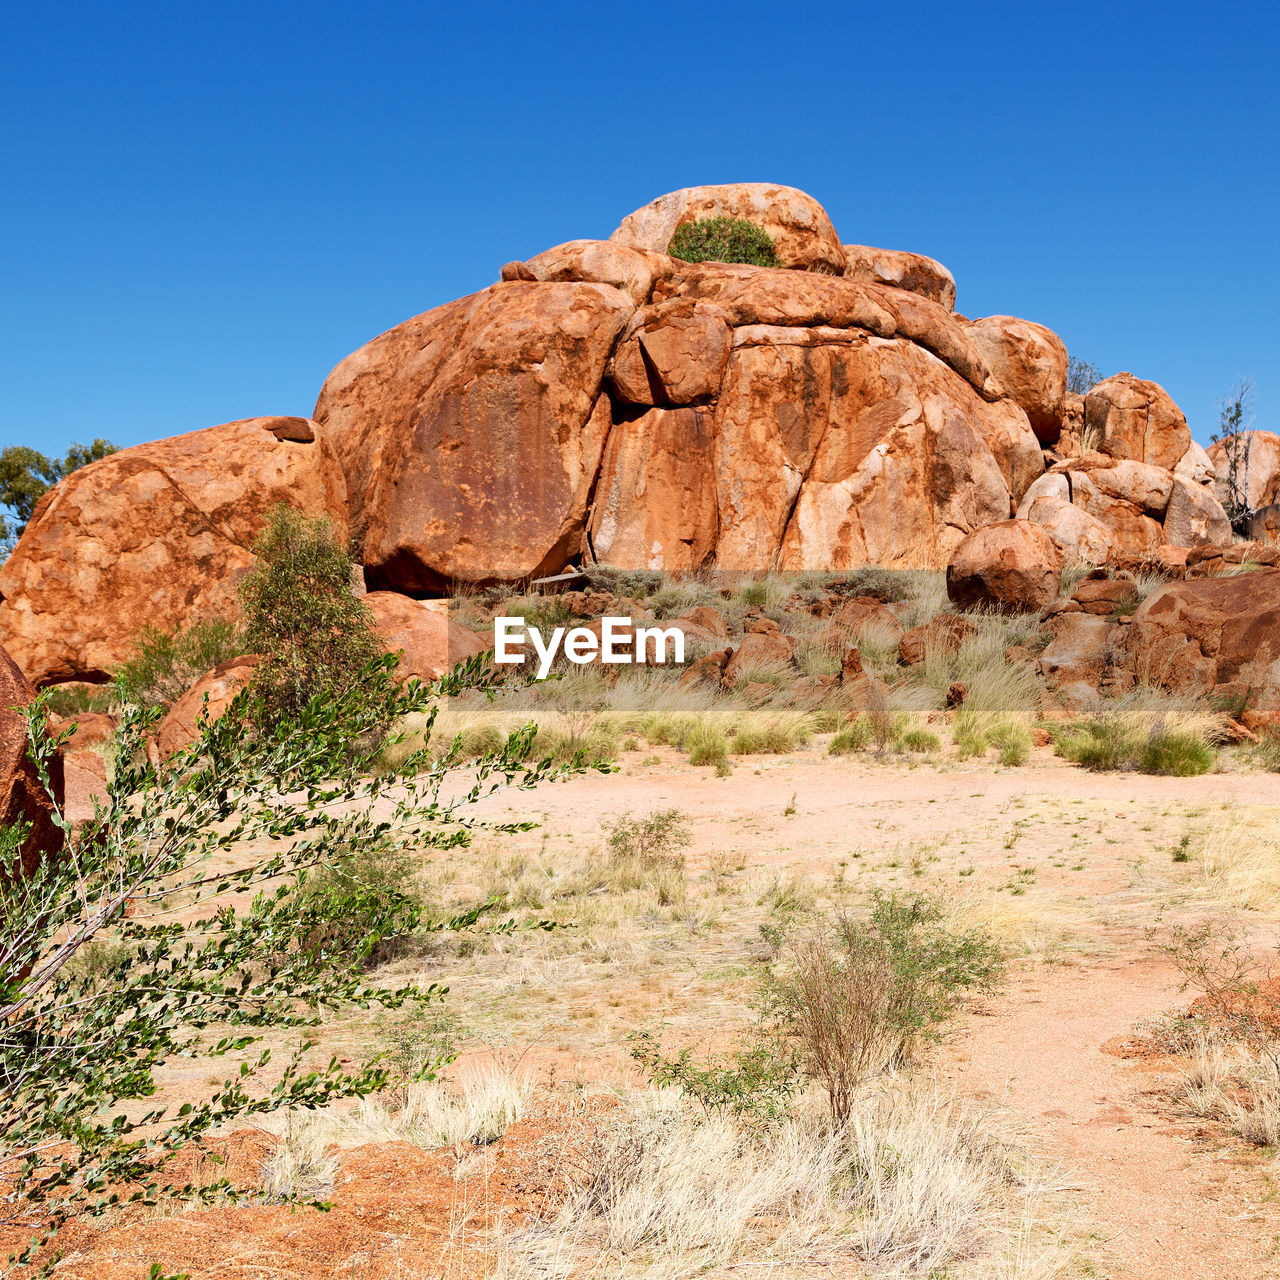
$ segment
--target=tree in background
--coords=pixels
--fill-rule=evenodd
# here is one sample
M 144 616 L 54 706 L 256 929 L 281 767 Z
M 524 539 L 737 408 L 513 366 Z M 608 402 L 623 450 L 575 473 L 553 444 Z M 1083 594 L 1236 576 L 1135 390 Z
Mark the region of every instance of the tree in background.
M 1220 401 L 1220 429 L 1210 437 L 1212 442 L 1222 444 L 1226 467 L 1224 509 L 1236 534 L 1247 535 L 1248 519 L 1254 513 L 1249 501 L 1248 479 L 1254 385 L 1251 379 L 1242 379 L 1232 387 L 1227 397 Z
M 97 438 L 88 447 L 74 442 L 62 459 L 51 458 L 27 446 L 15 445 L 0 451 L 0 506 L 7 508 L 8 514 L 0 516 L 0 553 L 7 555 L 23 532 L 40 498 L 59 481 L 82 467 L 117 451 L 117 447 L 105 439 Z
M 1100 370 L 1094 363 L 1070 355 L 1068 360 L 1067 379 L 1067 392 L 1075 394 L 1084 395 L 1103 379 Z
M 281 503 L 271 511 L 266 530 L 253 548 L 259 561 L 241 583 L 240 594 L 244 612 L 243 651 L 261 656 L 254 681 L 266 725 L 280 724 L 299 713 L 317 694 L 345 698 L 358 688 L 364 668 L 384 652 L 374 627 L 372 612 L 353 592 L 356 569 L 349 552 L 336 540 L 330 522 L 324 517 L 309 518 Z

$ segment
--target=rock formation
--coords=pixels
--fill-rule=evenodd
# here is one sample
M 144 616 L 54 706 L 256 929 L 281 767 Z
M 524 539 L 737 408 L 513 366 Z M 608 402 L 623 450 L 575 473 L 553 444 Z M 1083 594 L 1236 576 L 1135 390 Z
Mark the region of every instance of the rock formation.
M 955 279 L 931 257 L 842 243 L 824 209 L 802 191 L 766 184 L 735 184 L 674 191 L 627 216 L 607 241 L 573 240 L 503 268 L 495 285 L 405 321 L 345 358 L 326 379 L 311 419 L 251 419 L 124 451 L 75 473 L 44 499 L 0 577 L 0 636 L 36 682 L 104 678 L 120 664 L 141 621 L 170 629 L 203 613 L 228 613 L 266 509 L 281 499 L 353 533 L 371 590 L 423 597 L 460 583 L 516 582 L 594 560 L 629 569 L 840 570 L 868 566 L 941 569 L 973 532 L 1017 517 L 1041 528 L 1065 557 L 1101 564 L 1162 550 L 1230 542 L 1211 457 L 1192 442 L 1184 417 L 1162 388 L 1125 372 L 1096 385 L 1084 399 L 1065 393 L 1066 350 L 1058 336 L 1032 321 L 1001 315 L 969 320 L 955 313 Z M 719 215 L 753 220 L 776 240 L 779 268 L 678 261 L 664 252 L 676 227 L 692 219 Z M 1264 441 L 1250 478 L 1277 475 Z
M 1040 612 L 1058 597 L 1062 562 L 1060 553 L 1048 533 L 1038 524 L 1016 519 L 1003 521 L 978 530 L 966 537 L 953 554 L 946 570 L 947 592 L 952 602 L 964 609 L 985 606 L 1015 612 Z
M 339 537 L 347 536 L 346 490 L 338 459 L 324 429 L 303 418 L 259 418 L 229 423 L 120 451 L 73 473 L 42 498 L 16 548 L 0 570 L 0 639 L 34 684 L 81 679 L 105 680 L 129 654 L 135 633 L 145 624 L 169 630 L 202 616 L 235 614 L 235 583 L 254 560 L 250 550 L 274 504 L 286 502 L 311 515 L 328 515 Z

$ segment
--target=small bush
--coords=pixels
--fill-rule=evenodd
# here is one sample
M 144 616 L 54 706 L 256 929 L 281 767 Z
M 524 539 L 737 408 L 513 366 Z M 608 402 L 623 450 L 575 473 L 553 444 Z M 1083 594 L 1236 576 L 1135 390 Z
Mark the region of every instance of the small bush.
M 116 695 L 122 703 L 148 710 L 167 707 L 189 690 L 199 677 L 228 659 L 250 651 L 232 623 L 219 619 L 203 619 L 170 633 L 148 625 L 137 635 L 132 653 L 117 673 L 115 684 Z
M 1212 747 L 1194 734 L 1176 731 L 1161 731 L 1153 733 L 1137 754 L 1137 767 L 1142 773 L 1181 777 L 1198 775 L 1210 772 L 1216 761 L 1216 754 Z
M 895 745 L 898 750 L 911 753 L 929 754 L 940 750 L 941 744 L 939 737 L 934 733 L 921 727 L 913 727 L 900 732 L 895 740 Z
M 769 754 L 788 754 L 808 740 L 808 733 L 803 727 L 779 720 L 772 720 L 763 724 L 746 724 L 733 735 L 729 743 L 734 755 Z
M 1216 751 L 1198 729 L 1165 725 L 1160 717 L 1144 731 L 1144 725 L 1117 714 L 1107 714 L 1088 721 L 1078 722 L 1058 732 L 1055 738 L 1055 749 L 1059 755 L 1092 770 L 1136 770 L 1144 773 L 1174 776 L 1192 776 L 1209 772 L 1216 762 Z
M 1260 767 L 1272 772 L 1280 772 L 1280 732 L 1273 732 L 1265 736 L 1254 752 L 1254 759 Z
M 855 1093 L 867 1078 L 908 1061 L 918 1040 L 933 1034 L 953 1013 L 966 990 L 992 990 L 1004 971 L 1002 951 L 984 932 L 951 930 L 942 923 L 942 907 L 927 895 L 875 895 L 869 919 L 845 913 L 789 940 L 784 946 L 784 968 L 768 985 L 766 1007 L 798 1044 L 804 1071 L 827 1090 L 833 1121 L 841 1127 L 850 1119 Z
M 712 217 L 684 223 L 677 228 L 667 248 L 668 254 L 672 257 L 691 262 L 714 261 L 772 267 L 777 265 L 776 249 L 772 237 L 762 228 L 748 220 L 726 217 Z
M 727 1055 L 717 1055 L 698 1066 L 690 1049 L 684 1048 L 674 1057 L 664 1056 L 651 1032 L 637 1031 L 628 1037 L 631 1056 L 641 1067 L 650 1083 L 660 1087 L 678 1086 L 708 1113 L 725 1112 L 737 1117 L 776 1122 L 785 1119 L 798 1082 L 797 1064 L 786 1045 L 771 1037 L 758 1037 Z
M 259 561 L 241 582 L 240 594 L 245 616 L 244 641 L 248 651 L 263 655 L 254 679 L 264 725 L 273 727 L 292 719 L 317 695 L 350 695 L 359 689 L 368 665 L 384 652 L 373 623 L 372 611 L 352 592 L 355 569 L 349 552 L 337 543 L 328 519 L 307 517 L 281 503 L 271 511 L 265 532 L 253 548 Z
M 865 750 L 873 740 L 874 734 L 869 720 L 864 716 L 860 715 L 845 728 L 836 733 L 828 747 L 829 755 L 842 755 Z

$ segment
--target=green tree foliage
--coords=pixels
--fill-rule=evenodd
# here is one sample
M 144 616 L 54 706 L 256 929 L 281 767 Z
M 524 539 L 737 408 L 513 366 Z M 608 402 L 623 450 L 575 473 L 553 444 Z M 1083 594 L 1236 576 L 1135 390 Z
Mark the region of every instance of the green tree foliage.
M 236 1194 L 235 1187 L 177 1188 L 165 1180 L 170 1155 L 215 1128 L 283 1108 L 310 1108 L 372 1092 L 388 1082 L 388 1068 L 379 1058 L 356 1066 L 311 1061 L 309 1030 L 342 1006 L 421 1007 L 444 995 L 442 987 L 389 989 L 364 978 L 368 962 L 384 939 L 412 931 L 476 928 L 501 902 L 494 898 L 453 919 L 421 919 L 422 906 L 383 874 L 366 886 L 361 870 L 466 844 L 476 827 L 499 833 L 528 830 L 530 823 L 483 823 L 467 809 L 500 787 L 526 788 L 584 767 L 525 761 L 532 725 L 474 764 L 459 787 L 452 762 L 409 751 L 396 769 L 378 766 L 368 730 L 413 715 L 433 721 L 440 700 L 469 688 L 489 689 L 491 676 L 479 657 L 431 685 L 393 680 L 394 659 L 382 656 L 346 685 L 322 687 L 288 720 L 270 724 L 253 689 L 245 689 L 193 745 L 158 768 L 148 763 L 142 745 L 158 714 L 130 704 L 124 712 L 106 804 L 76 828 L 59 815 L 67 848 L 24 877 L 15 864 L 23 828 L 0 828 L 0 1180 L 6 1185 L 0 1224 L 30 1228 L 34 1251 L 67 1217 L 125 1201 L 150 1203 L 163 1194 Z M 181 1107 L 151 1106 L 158 1067 L 182 1058 L 231 1061 L 224 1081 Z M 52 751 L 44 696 L 29 708 L 31 755 L 48 791 Z M 299 1040 L 282 1071 L 259 1044 L 267 1030 Z M 342 876 L 321 875 L 338 863 Z
M 242 582 L 240 593 L 244 613 L 243 648 L 261 657 L 254 681 L 266 725 L 285 723 L 319 693 L 350 702 L 358 690 L 364 667 L 382 653 L 371 612 L 353 592 L 355 567 L 349 553 L 336 541 L 329 521 L 323 517 L 309 518 L 282 504 L 273 509 L 266 530 L 253 548 L 259 561 Z
M 105 439 L 97 438 L 88 447 L 74 442 L 63 459 L 51 458 L 27 446 L 9 446 L 0 452 L 0 506 L 7 508 L 8 514 L 0 518 L 0 546 L 7 553 L 25 529 L 39 499 L 56 483 L 79 468 L 115 452 L 117 448 Z
M 773 238 L 762 228 L 747 220 L 724 217 L 712 217 L 682 224 L 677 228 L 666 250 L 671 257 L 691 262 L 714 261 L 772 267 L 778 265 Z
M 1068 361 L 1066 390 L 1071 393 L 1084 395 L 1102 380 L 1102 373 L 1096 364 L 1070 355 Z

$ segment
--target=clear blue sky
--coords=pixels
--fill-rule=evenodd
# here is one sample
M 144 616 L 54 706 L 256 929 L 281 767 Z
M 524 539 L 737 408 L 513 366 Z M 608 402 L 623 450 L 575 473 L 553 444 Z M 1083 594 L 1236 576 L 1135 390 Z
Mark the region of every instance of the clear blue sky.
M 3 388 L 0 439 L 56 451 L 101 434 L 125 445 L 256 414 L 309 414 L 327 370 L 349 351 L 408 316 L 494 281 L 501 263 L 575 237 L 605 237 L 630 210 L 681 185 L 764 180 L 799 186 L 824 203 L 844 240 L 928 252 L 953 269 L 964 314 L 1015 313 L 1047 324 L 1106 373 L 1127 369 L 1165 384 L 1204 441 L 1216 422 L 1218 397 L 1241 375 L 1256 379 L 1258 426 L 1280 429 L 1280 22 L 1274 5 L 652 4 L 206 3 L 70 3 L 6 5 L 0 23 L 0 94 L 3 98 Z

